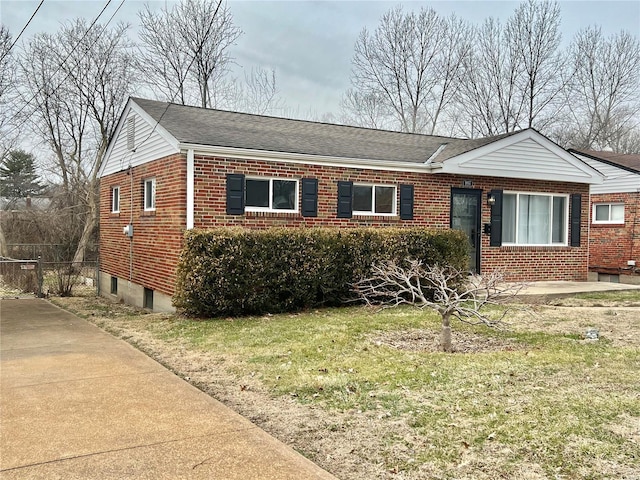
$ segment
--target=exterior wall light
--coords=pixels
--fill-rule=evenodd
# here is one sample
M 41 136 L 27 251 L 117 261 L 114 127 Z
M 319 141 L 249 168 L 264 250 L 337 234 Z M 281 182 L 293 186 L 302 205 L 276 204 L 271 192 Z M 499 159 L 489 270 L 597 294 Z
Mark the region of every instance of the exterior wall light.
M 487 203 L 489 206 L 493 206 L 496 202 L 496 198 L 495 197 L 492 193 L 488 193 L 487 196 Z

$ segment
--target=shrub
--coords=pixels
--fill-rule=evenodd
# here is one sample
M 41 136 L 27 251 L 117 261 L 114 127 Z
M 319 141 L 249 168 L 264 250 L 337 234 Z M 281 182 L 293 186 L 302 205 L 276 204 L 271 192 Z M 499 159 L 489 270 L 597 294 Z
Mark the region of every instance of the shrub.
M 436 264 L 450 265 L 461 270 L 467 268 L 467 239 L 461 232 L 452 230 L 432 230 L 421 228 L 357 228 L 349 229 L 313 228 L 274 228 L 263 230 L 250 230 L 239 228 L 217 228 L 209 230 L 191 230 L 187 232 L 178 268 L 176 292 L 173 301 L 175 306 L 188 315 L 201 316 L 231 316 L 292 311 L 326 305 L 337 305 L 354 298 L 351 285 L 357 280 L 369 274 L 372 264 L 387 260 L 405 262 L 409 258 L 421 260 L 425 265 Z

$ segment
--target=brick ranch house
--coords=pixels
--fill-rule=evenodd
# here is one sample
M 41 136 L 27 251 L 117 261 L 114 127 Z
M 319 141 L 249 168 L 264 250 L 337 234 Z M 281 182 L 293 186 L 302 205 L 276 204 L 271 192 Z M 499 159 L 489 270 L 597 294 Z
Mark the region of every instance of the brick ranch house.
M 468 234 L 471 246 L 470 267 L 478 273 L 502 268 L 512 280 L 587 280 L 588 270 L 589 185 L 603 182 L 599 172 L 532 129 L 494 137 L 469 140 L 367 129 L 214 110 L 130 98 L 120 119 L 100 173 L 100 294 L 156 310 L 170 310 L 184 229 L 229 226 L 264 228 L 272 226 L 308 227 L 409 226 L 462 229 Z
M 594 279 L 640 283 L 640 155 L 619 154 L 605 151 L 571 150 L 569 151 L 605 175 L 603 184 L 592 185 L 590 191 L 589 267 Z M 634 279 L 629 275 L 637 275 Z

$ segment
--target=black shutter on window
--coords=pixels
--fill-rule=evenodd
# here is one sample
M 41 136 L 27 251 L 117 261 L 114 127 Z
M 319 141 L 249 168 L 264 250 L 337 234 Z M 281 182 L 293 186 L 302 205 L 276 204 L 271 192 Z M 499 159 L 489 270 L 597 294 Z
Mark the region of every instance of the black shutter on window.
M 491 190 L 490 195 L 495 199 L 495 203 L 491 207 L 491 223 L 490 246 L 502 246 L 502 223 L 503 201 L 503 190 Z
M 346 181 L 337 181 L 338 187 L 337 218 L 352 218 L 352 201 L 353 183 Z
M 314 178 L 302 178 L 302 205 L 301 212 L 303 217 L 317 217 L 318 185 L 318 180 Z
M 414 196 L 414 185 L 402 184 L 400 186 L 400 218 L 403 220 L 413 220 Z
M 226 201 L 227 207 L 226 211 L 228 215 L 243 215 L 245 208 L 245 176 L 242 174 L 227 174 L 226 179 Z
M 581 242 L 581 213 L 582 209 L 581 204 L 581 194 L 572 194 L 571 197 L 570 225 L 571 231 L 570 245 L 573 247 L 579 247 Z

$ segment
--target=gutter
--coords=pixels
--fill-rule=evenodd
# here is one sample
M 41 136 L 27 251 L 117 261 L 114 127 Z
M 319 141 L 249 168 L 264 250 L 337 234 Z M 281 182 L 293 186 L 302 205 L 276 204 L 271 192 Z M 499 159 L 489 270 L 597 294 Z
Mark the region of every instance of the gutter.
M 349 168 L 354 168 L 424 173 L 431 173 L 442 169 L 443 164 L 439 162 L 419 163 L 388 160 L 367 159 L 306 154 L 299 153 L 281 152 L 231 147 L 212 146 L 187 143 L 179 143 L 180 151 L 191 151 L 228 158 L 233 158 L 271 162 L 281 162 L 312 165 L 318 165 Z

